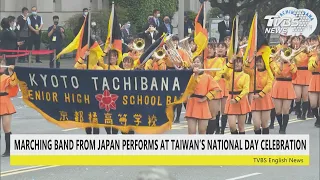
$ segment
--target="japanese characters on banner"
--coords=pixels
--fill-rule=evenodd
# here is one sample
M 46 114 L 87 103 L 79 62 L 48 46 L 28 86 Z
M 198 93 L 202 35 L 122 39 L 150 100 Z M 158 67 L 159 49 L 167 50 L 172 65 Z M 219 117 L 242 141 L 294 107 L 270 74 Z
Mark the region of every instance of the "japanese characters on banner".
M 51 69 L 16 67 L 15 71 L 19 80 L 19 85 L 23 95 L 24 102 L 32 108 L 38 111 L 47 120 L 64 128 L 85 127 L 114 127 L 122 131 L 134 130 L 138 133 L 162 133 L 170 128 L 172 122 L 169 122 L 166 113 L 166 106 L 176 100 L 178 100 L 185 89 L 192 73 L 191 71 L 91 71 L 89 70 Z

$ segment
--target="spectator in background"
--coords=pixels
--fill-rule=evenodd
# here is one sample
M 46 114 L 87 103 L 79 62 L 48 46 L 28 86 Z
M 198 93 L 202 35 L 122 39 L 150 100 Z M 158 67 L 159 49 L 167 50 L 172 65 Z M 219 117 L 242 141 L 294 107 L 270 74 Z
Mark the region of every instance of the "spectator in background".
M 27 18 L 27 20 L 29 28 L 31 35 L 29 39 L 30 40 L 29 42 L 28 49 L 31 50 L 33 49 L 33 45 L 35 50 L 40 50 L 41 36 L 41 31 L 43 27 L 43 21 L 42 17 L 37 14 L 37 7 L 35 6 L 31 7 L 32 15 Z M 38 63 L 42 63 L 38 54 L 36 57 L 36 62 Z
M 167 16 L 164 17 L 164 22 L 159 28 L 159 32 L 156 38 L 157 39 L 161 37 L 163 33 L 170 35 L 173 34 L 173 26 L 171 24 L 170 18 Z
M 15 17 L 11 16 L 7 18 L 3 18 L 1 22 L 1 26 L 3 29 L 2 34 L 1 45 L 0 49 L 12 50 L 16 50 L 18 46 L 22 45 L 24 43 L 22 42 L 18 42 L 18 39 L 15 32 L 14 31 L 16 23 L 15 22 Z M 6 58 L 6 65 L 15 65 L 15 58 Z M 13 53 L 8 52 L 3 54 L 10 55 L 15 54 Z M 7 76 L 8 75 L 8 71 L 6 71 Z
M 143 38 L 145 41 L 145 51 L 149 48 L 151 44 L 155 42 L 158 32 L 155 27 L 154 27 L 151 23 L 146 31 L 139 34 L 139 37 Z
M 186 12 L 184 15 L 184 37 L 189 36 L 191 33 L 192 35 L 193 29 L 194 31 L 194 26 L 192 22 L 189 18 Z
M 131 25 L 131 24 L 132 23 L 128 22 L 126 23 L 125 23 L 123 27 L 121 29 L 122 35 L 122 39 L 124 44 L 123 45 L 123 53 L 124 53 L 128 52 L 128 48 L 127 46 L 130 42 L 129 43 L 129 38 L 131 35 L 130 29 Z
M 79 19 L 78 24 L 77 24 L 75 29 L 73 30 L 74 36 L 78 36 L 77 35 L 79 32 L 85 20 L 87 15 L 88 15 L 88 8 L 84 8 L 83 10 L 83 14 L 82 15 Z
M 159 26 L 160 28 L 161 23 L 159 17 L 160 19 L 160 10 L 156 9 L 153 11 L 153 17 L 150 21 L 149 23 L 153 25 L 153 27 L 155 27 L 158 31 Z
M 219 42 L 223 42 L 225 38 L 225 37 L 230 36 L 231 36 L 232 24 L 230 22 L 230 18 L 229 14 L 225 14 L 224 19 L 224 20 L 218 23 L 218 31 L 220 35 L 219 40 Z
M 22 9 L 22 13 L 17 19 L 17 28 L 16 26 L 17 32 L 17 37 L 19 41 L 23 41 L 25 43 L 18 49 L 23 50 L 27 50 L 28 46 L 28 41 L 30 34 L 28 25 L 27 21 L 29 9 L 25 7 L 23 8 Z M 23 63 L 27 62 L 27 56 L 23 56 L 25 57 L 19 57 L 19 58 L 18 62 Z
M 59 54 L 62 50 L 62 44 L 64 37 L 65 39 L 64 28 L 60 26 L 58 26 L 59 22 L 59 17 L 57 16 L 53 16 L 53 22 L 54 24 L 48 28 L 48 36 L 50 41 L 50 45 L 49 46 L 50 50 L 56 50 L 56 54 Z M 50 54 L 50 65 L 49 63 L 50 68 L 54 68 L 54 54 Z M 56 60 L 56 68 L 60 68 L 60 61 L 58 60 Z

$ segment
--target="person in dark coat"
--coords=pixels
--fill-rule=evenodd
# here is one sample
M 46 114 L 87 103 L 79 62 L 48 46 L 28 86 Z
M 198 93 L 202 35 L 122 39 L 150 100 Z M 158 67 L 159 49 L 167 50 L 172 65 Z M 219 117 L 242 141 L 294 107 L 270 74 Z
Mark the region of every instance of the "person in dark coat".
M 11 16 L 10 18 L 3 18 L 1 22 L 2 32 L 1 46 L 0 49 L 11 50 L 16 50 L 18 46 L 24 45 L 23 44 L 23 42 L 18 42 L 18 39 L 15 32 L 14 31 L 16 25 L 15 20 L 15 18 Z M 11 65 L 15 65 L 15 58 L 6 58 L 6 64 L 7 66 Z M 17 53 L 13 53 L 9 52 L 7 53 L 3 53 L 6 55 L 12 55 Z M 7 76 L 9 74 L 7 70 L 6 72 Z
M 229 14 L 225 14 L 224 19 L 224 20 L 218 23 L 218 31 L 220 35 L 219 40 L 219 42 L 223 42 L 225 37 L 230 36 L 231 36 L 232 27 L 232 23 L 230 22 L 230 18 Z
M 73 30 L 74 36 L 78 36 L 77 35 L 79 32 L 84 22 L 86 17 L 88 14 L 88 8 L 84 8 L 83 10 L 83 14 L 82 15 L 79 19 L 78 23 L 75 29 Z
M 144 50 L 146 51 L 151 45 L 151 44 L 155 42 L 156 38 L 157 38 L 158 32 L 152 24 L 150 24 L 148 29 L 147 30 L 143 32 L 138 34 L 139 37 L 144 39 L 145 41 L 145 46 Z
M 28 16 L 28 12 L 29 12 L 28 8 L 24 7 L 23 9 L 22 7 L 22 13 L 17 19 L 17 25 L 16 29 L 17 35 L 19 41 L 24 41 L 24 44 L 18 48 L 21 50 L 27 50 L 28 47 L 27 47 L 29 40 L 30 34 L 28 25 L 27 20 Z M 18 62 L 23 63 L 27 62 L 27 56 L 23 57 L 19 57 L 19 58 Z
M 170 18 L 167 16 L 164 17 L 164 22 L 161 26 L 160 24 L 159 30 L 159 34 L 158 32 L 156 39 L 160 38 L 162 35 L 164 33 L 168 35 L 174 34 L 173 33 L 173 26 L 171 24 Z
M 152 24 L 158 31 L 158 29 L 162 23 L 161 24 L 160 18 L 161 14 L 160 16 L 160 10 L 156 9 L 153 11 L 153 17 L 151 18 L 149 23 Z

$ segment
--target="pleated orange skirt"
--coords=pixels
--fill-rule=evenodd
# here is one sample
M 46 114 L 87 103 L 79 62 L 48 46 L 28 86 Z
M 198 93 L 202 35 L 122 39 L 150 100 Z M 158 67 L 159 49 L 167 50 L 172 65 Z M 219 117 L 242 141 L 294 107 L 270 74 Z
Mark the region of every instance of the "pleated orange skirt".
M 195 97 L 191 97 L 187 102 L 186 112 L 185 117 L 188 118 L 193 118 L 201 120 L 207 120 L 212 119 L 212 118 L 209 107 L 208 101 L 207 101 L 200 103 L 199 101 L 200 99 Z
M 270 110 L 274 108 L 274 106 L 271 95 L 269 92 L 268 94 L 267 94 L 262 98 L 257 99 L 253 99 L 251 103 L 251 111 L 266 111 Z
M 277 99 L 292 100 L 296 98 L 296 96 L 292 82 L 293 81 L 275 81 L 274 85 L 272 89 L 272 98 Z
M 232 97 L 232 95 L 228 95 L 228 98 L 226 102 L 225 109 L 225 114 L 230 115 L 244 115 L 250 112 L 251 110 L 248 99 L 248 96 L 244 96 L 239 102 L 235 104 L 231 104 L 230 101 Z M 236 95 L 233 96 L 236 97 Z
M 224 78 L 221 78 L 218 83 L 222 91 L 221 92 L 221 98 L 226 97 L 230 96 L 229 95 L 229 92 L 226 81 Z
M 291 82 L 295 85 L 308 86 L 309 86 L 311 80 L 312 74 L 311 72 L 306 69 L 307 70 L 297 70 L 297 75 L 296 79 Z
M 309 87 L 309 92 L 320 92 L 320 74 L 316 74 L 312 75 Z
M 11 101 L 10 97 L 8 96 L 0 96 L 0 116 L 6 115 L 10 115 L 16 113 L 16 111 L 12 102 Z

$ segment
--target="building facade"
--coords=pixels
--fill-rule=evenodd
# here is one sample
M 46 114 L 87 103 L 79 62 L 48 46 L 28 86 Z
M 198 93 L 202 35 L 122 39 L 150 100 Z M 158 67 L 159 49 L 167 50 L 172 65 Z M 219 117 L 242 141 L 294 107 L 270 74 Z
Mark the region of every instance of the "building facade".
M 104 8 L 108 8 L 109 0 L 0 0 L 0 18 L 6 17 L 12 15 L 16 17 L 20 15 L 23 7 L 27 7 L 30 10 L 32 6 L 37 6 L 38 10 L 38 14 L 43 17 L 44 25 L 44 29 L 53 24 L 52 23 L 52 18 L 55 14 L 59 16 L 62 23 L 67 20 L 71 17 L 76 14 L 81 14 L 84 7 L 90 7 L 94 11 L 99 10 Z
M 39 15 L 43 17 L 44 24 L 44 28 L 46 28 L 52 24 L 52 18 L 55 14 L 59 16 L 62 23 L 67 20 L 71 17 L 76 14 L 81 14 L 83 8 L 87 7 L 91 7 L 93 11 L 109 8 L 109 0 L 0 0 L 0 18 L 6 17 L 10 15 L 16 16 L 16 17 L 20 15 L 23 7 L 29 8 L 30 10 L 32 6 L 37 6 Z M 200 6 L 200 2 L 197 0 L 184 0 L 184 11 L 192 11 L 197 12 Z M 175 16 L 173 24 L 177 24 L 178 22 L 177 16 Z M 211 8 L 209 2 L 207 7 L 206 12 Z

